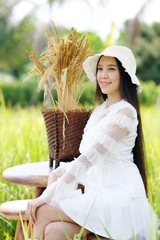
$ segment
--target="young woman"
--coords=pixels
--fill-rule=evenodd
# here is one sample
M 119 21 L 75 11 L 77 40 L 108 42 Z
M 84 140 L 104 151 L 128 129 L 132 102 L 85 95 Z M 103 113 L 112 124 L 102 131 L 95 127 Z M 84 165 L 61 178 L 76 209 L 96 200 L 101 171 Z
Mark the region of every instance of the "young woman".
M 90 79 L 97 84 L 97 90 L 96 94 L 103 103 L 94 110 L 86 125 L 80 147 L 80 156 L 69 163 L 64 163 L 50 174 L 48 187 L 40 197 L 34 200 L 28 205 L 27 212 L 31 217 L 34 224 L 34 239 L 39 239 L 42 234 L 45 240 L 62 240 L 66 239 L 62 219 L 71 238 L 84 226 L 84 230 L 83 236 L 87 235 L 91 232 L 108 239 L 110 237 L 115 240 L 131 240 L 133 236 L 137 240 L 147 240 L 156 239 L 157 229 L 159 222 L 147 199 L 147 187 L 146 170 L 144 157 L 142 129 L 138 98 L 138 94 L 141 90 L 141 85 L 135 74 L 136 72 L 136 63 L 133 55 L 130 49 L 122 46 L 112 46 L 105 49 L 102 53 L 89 57 L 84 63 L 84 69 Z M 83 184 L 85 189 L 84 193 L 77 189 L 78 182 Z

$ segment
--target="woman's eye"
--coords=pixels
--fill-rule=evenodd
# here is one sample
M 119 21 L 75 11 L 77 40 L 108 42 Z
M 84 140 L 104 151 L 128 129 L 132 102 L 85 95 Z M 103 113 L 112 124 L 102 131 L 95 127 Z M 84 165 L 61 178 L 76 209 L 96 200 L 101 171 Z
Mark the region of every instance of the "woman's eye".
M 98 71 L 101 71 L 103 69 L 100 67 L 98 67 Z
M 110 71 L 114 71 L 116 69 L 113 68 L 109 68 Z

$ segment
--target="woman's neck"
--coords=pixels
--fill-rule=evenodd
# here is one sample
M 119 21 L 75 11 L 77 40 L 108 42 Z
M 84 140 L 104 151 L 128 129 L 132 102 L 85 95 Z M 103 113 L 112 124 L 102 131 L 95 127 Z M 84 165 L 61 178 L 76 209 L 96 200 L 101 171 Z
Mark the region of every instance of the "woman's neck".
M 108 107 L 115 103 L 116 103 L 122 100 L 122 97 L 120 96 L 115 96 L 117 97 L 112 96 L 108 96 Z

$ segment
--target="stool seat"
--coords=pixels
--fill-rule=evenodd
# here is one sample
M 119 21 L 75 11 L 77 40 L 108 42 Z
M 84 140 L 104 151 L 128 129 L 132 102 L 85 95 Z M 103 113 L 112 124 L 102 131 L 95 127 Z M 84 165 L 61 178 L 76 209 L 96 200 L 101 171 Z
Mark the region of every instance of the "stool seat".
M 21 215 L 23 220 L 29 220 L 29 216 L 25 215 L 25 212 L 28 204 L 31 200 L 32 199 L 28 199 L 26 200 L 17 200 L 5 202 L 0 205 L 0 215 L 5 218 L 10 219 L 16 220 L 20 220 L 20 213 Z

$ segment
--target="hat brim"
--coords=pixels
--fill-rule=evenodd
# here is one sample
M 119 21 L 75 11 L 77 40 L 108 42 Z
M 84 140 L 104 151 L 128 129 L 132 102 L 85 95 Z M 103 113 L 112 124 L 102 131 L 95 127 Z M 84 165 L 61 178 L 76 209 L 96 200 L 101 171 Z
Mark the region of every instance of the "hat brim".
M 91 56 L 86 59 L 86 60 L 83 64 L 84 71 L 85 71 L 88 77 L 92 82 L 96 83 L 96 71 L 97 63 L 101 55 L 102 56 L 101 54 L 100 54 L 96 54 L 93 56 Z

